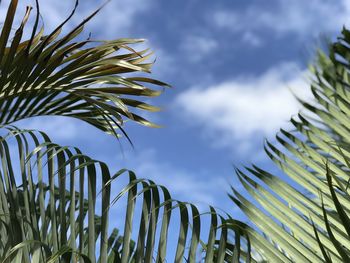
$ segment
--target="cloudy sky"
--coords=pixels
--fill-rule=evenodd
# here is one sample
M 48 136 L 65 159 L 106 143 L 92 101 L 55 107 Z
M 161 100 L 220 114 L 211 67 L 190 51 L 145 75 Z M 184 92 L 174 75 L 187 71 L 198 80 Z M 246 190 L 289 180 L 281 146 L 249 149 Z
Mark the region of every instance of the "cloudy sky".
M 155 53 L 156 62 L 152 77 L 173 85 L 160 97 L 152 102 L 163 108 L 162 112 L 146 116 L 164 127 L 160 129 L 150 129 L 129 122 L 126 129 L 135 145 L 135 150 L 123 138 L 120 143 L 113 138 L 85 124 L 74 120 L 59 118 L 43 118 L 20 122 L 18 126 L 45 130 L 58 144 L 78 146 L 90 156 L 107 162 L 114 171 L 124 167 L 134 169 L 140 177 L 150 178 L 169 188 L 175 198 L 194 202 L 203 208 L 209 203 L 233 214 L 237 212 L 225 194 L 230 185 L 237 187 L 232 165 L 240 166 L 254 162 L 268 169 L 272 165 L 262 151 L 263 139 L 272 139 L 280 127 L 288 127 L 289 118 L 298 112 L 299 107 L 290 90 L 303 98 L 309 97 L 306 66 L 311 60 L 315 47 L 328 38 L 335 38 L 350 17 L 350 1 L 310 0 L 231 1 L 227 0 L 179 0 L 173 1 L 151 0 L 112 0 L 85 29 L 96 39 L 109 39 L 122 37 L 143 38 L 148 39 L 147 44 Z M 41 0 L 41 10 L 48 31 L 63 20 L 74 5 L 73 1 Z M 81 2 L 76 14 L 68 27 L 73 26 L 103 3 L 99 0 L 86 0 Z M 1 19 L 7 1 L 2 1 Z M 34 2 L 22 0 L 22 4 Z

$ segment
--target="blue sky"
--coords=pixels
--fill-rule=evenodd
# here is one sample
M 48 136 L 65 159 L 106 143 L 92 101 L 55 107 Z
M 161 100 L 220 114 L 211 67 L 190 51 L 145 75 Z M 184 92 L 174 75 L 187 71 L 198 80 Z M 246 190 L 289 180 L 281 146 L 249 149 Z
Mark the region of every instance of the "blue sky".
M 350 18 L 350 5 L 348 1 L 312 0 L 231 1 L 187 0 L 168 1 L 154 0 L 113 0 L 87 25 L 86 32 L 91 32 L 93 38 L 104 39 L 127 37 L 149 39 L 145 44 L 155 52 L 156 63 L 154 67 L 152 77 L 166 82 L 174 86 L 152 102 L 163 108 L 163 112 L 147 114 L 147 118 L 165 127 L 158 129 L 152 129 L 131 123 L 127 124 L 126 129 L 135 145 L 135 150 L 122 138 L 121 145 L 113 138 L 79 121 L 60 118 L 41 118 L 19 122 L 20 127 L 41 129 L 47 132 L 56 143 L 78 146 L 90 156 L 108 163 L 113 171 L 126 167 L 135 170 L 139 177 L 150 178 L 168 187 L 175 198 L 196 203 L 203 209 L 210 204 L 240 216 L 226 195 L 231 185 L 238 187 L 233 170 L 233 165 L 240 166 L 254 162 L 267 169 L 274 169 L 262 151 L 264 138 L 272 138 L 281 126 L 288 127 L 289 117 L 298 112 L 299 107 L 290 90 L 303 98 L 310 96 L 307 87 L 307 64 L 312 58 L 312 53 L 322 40 L 328 37 L 334 38 Z M 73 1 L 62 1 L 46 0 L 40 2 L 47 31 L 62 21 L 73 6 Z M 80 21 L 99 6 L 103 1 L 82 0 L 77 12 L 67 29 Z M 21 3 L 34 3 L 28 0 Z

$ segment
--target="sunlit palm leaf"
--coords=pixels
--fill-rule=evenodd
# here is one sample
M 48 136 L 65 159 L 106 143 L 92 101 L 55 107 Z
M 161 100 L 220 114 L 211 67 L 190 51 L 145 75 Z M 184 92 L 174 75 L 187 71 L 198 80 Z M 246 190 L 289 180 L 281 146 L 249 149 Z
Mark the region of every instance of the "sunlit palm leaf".
M 264 235 L 266 239 L 265 243 L 272 243 L 275 247 L 273 254 L 282 253 L 292 261 L 301 262 L 348 262 L 350 253 L 349 216 L 350 199 L 348 185 L 349 180 L 350 162 L 350 81 L 349 74 L 350 48 L 350 32 L 344 28 L 342 36 L 337 43 L 330 45 L 329 57 L 320 51 L 317 65 L 312 68 L 314 75 L 311 87 L 314 97 L 314 103 L 301 101 L 305 108 L 311 114 L 300 113 L 297 118 L 291 120 L 297 131 L 290 132 L 283 130 L 277 135 L 278 147 L 268 142 L 265 146 L 266 153 L 285 174 L 289 178 L 285 181 L 255 166 L 244 171 L 237 169 L 237 174 L 244 187 L 253 199 L 248 198 L 233 189 L 232 200 L 241 208 Z M 260 255 L 272 262 L 279 262 L 270 255 L 264 252 Z
M 137 76 L 122 77 L 125 73 L 142 72 L 150 72 L 151 64 L 148 60 L 152 54 L 147 49 L 136 52 L 130 45 L 143 42 L 139 39 L 120 39 L 108 41 L 77 40 L 83 30 L 84 25 L 100 10 L 100 8 L 65 35 L 61 34 L 62 29 L 73 15 L 78 3 L 67 19 L 49 34 L 44 34 L 44 27 L 39 28 L 39 5 L 37 1 L 37 13 L 30 29 L 26 27 L 32 8 L 28 8 L 20 26 L 12 36 L 11 31 L 16 13 L 18 1 L 12 0 L 0 35 L 0 124 L 6 124 L 29 117 L 45 115 L 56 115 L 72 117 L 82 120 L 108 133 L 117 135 L 116 130 L 122 126 L 125 118 L 150 126 L 156 126 L 134 112 L 133 108 L 157 112 L 158 108 L 133 99 L 129 96 L 144 96 L 148 97 L 160 95 L 160 91 L 152 89 L 147 86 L 152 85 L 167 87 L 165 83 L 141 75 Z M 24 29 L 32 33 L 30 39 L 22 41 Z

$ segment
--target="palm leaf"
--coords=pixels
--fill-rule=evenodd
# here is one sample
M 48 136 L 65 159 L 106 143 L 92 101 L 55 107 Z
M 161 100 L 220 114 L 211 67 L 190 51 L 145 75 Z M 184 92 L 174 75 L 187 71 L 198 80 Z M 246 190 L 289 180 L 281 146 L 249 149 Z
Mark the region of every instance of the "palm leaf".
M 265 143 L 265 152 L 284 173 L 284 178 L 272 174 L 256 166 L 236 170 L 239 179 L 250 196 L 245 196 L 234 189 L 231 198 L 246 214 L 257 229 L 264 237 L 264 246 L 268 243 L 275 247 L 268 253 L 262 250 L 261 257 L 272 262 L 284 262 L 288 260 L 276 260 L 274 256 L 281 253 L 291 261 L 300 262 L 348 262 L 350 248 L 349 215 L 350 199 L 348 187 L 350 166 L 350 138 L 349 134 L 350 94 L 349 64 L 350 54 L 350 32 L 344 28 L 341 36 L 336 43 L 330 45 L 329 55 L 319 51 L 317 64 L 311 68 L 313 73 L 311 88 L 314 98 L 314 102 L 307 102 L 300 100 L 306 111 L 291 119 L 296 131 L 289 131 L 283 130 L 276 136 L 278 144 L 274 145 L 269 142 Z
M 145 75 L 135 76 L 136 72 L 149 73 L 152 65 L 149 60 L 152 53 L 147 50 L 136 51 L 130 46 L 144 41 L 140 39 L 120 39 L 108 41 L 80 40 L 85 24 L 99 12 L 102 7 L 93 13 L 65 35 L 61 33 L 62 29 L 75 13 L 78 2 L 70 15 L 49 34 L 45 35 L 43 27 L 39 28 L 39 5 L 37 0 L 36 13 L 31 29 L 26 29 L 27 23 L 30 18 L 32 8 L 28 7 L 22 22 L 12 36 L 11 31 L 17 9 L 18 0 L 12 0 L 8 8 L 7 15 L 0 34 L 0 125 L 8 124 L 21 119 L 37 116 L 50 115 L 58 115 L 76 118 L 84 121 L 103 131 L 117 136 L 116 130 L 120 129 L 127 136 L 122 127 L 126 118 L 147 126 L 158 127 L 140 116 L 137 111 L 144 110 L 157 112 L 158 108 L 132 98 L 141 96 L 148 97 L 157 96 L 162 92 L 149 86 L 155 86 L 168 87 L 165 83 L 143 76 Z M 32 32 L 30 39 L 22 40 L 25 29 Z
M 246 237 L 243 233 L 250 230 L 246 225 L 232 219 L 227 221 L 211 207 L 209 213 L 200 214 L 194 205 L 172 199 L 166 187 L 156 185 L 152 180 L 138 179 L 132 171 L 122 170 L 112 175 L 105 164 L 87 157 L 75 148 L 56 145 L 43 133 L 30 130 L 20 130 L 8 126 L 9 132 L 0 138 L 0 196 L 1 200 L 0 211 L 0 262 L 83 262 L 152 262 L 155 258 L 158 263 L 167 260 L 169 251 L 175 251 L 174 247 L 168 247 L 169 240 L 177 240 L 175 262 L 186 260 L 190 262 L 197 262 L 199 258 L 204 258 L 206 262 L 230 262 L 233 257 L 237 259 L 250 257 L 250 250 L 244 245 L 235 247 L 227 241 L 228 234 L 236 235 L 242 244 L 246 244 Z M 115 206 L 122 207 L 126 205 L 125 215 L 112 213 Z M 202 221 L 211 220 L 207 233 L 203 233 Z M 114 196 L 111 190 L 117 183 L 122 190 Z M 118 221 L 121 226 L 120 232 L 114 228 Z M 133 233 L 137 234 L 137 239 L 133 240 Z M 19 164 L 16 171 L 13 164 Z M 15 152 L 9 146 L 14 146 Z

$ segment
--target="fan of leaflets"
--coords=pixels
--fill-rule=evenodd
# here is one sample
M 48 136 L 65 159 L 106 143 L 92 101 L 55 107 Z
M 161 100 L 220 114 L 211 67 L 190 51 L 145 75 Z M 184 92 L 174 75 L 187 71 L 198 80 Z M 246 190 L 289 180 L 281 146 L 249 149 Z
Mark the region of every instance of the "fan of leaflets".
M 230 218 L 230 224 L 226 226 L 225 221 L 211 206 L 209 212 L 201 214 L 194 205 L 174 200 L 166 188 L 146 179 L 138 179 L 133 172 L 124 169 L 112 175 L 105 163 L 94 160 L 83 154 L 76 148 L 60 146 L 51 142 L 46 134 L 31 130 L 19 130 L 13 127 L 5 127 L 10 131 L 0 138 L 0 258 L 0 262 L 19 262 L 23 263 L 60 262 L 163 262 L 174 254 L 173 262 L 199 262 L 236 262 L 240 259 L 250 262 L 256 262 L 251 255 L 250 244 L 244 233 L 251 228 Z M 240 241 L 234 246 L 227 240 L 233 235 Z M 116 214 L 115 207 L 124 208 L 124 212 Z M 176 245 L 168 246 L 169 239 L 175 241 Z M 200 223 L 210 222 L 206 230 Z M 118 223 L 122 226 L 119 232 L 114 226 Z M 116 193 L 114 189 L 118 185 L 121 190 Z M 132 240 L 132 233 L 137 233 L 136 239 Z
M 78 5 L 77 0 L 71 15 L 49 34 L 45 34 L 44 27 L 40 25 L 39 3 L 36 1 L 36 8 L 27 7 L 25 14 L 17 30 L 13 30 L 14 22 L 18 5 L 18 0 L 12 0 L 9 5 L 6 17 L 0 35 L 0 124 L 7 124 L 25 118 L 44 115 L 48 116 L 55 115 L 72 117 L 86 122 L 105 132 L 117 136 L 117 128 L 128 137 L 121 127 L 126 118 L 151 127 L 157 126 L 134 113 L 134 109 L 157 112 L 158 108 L 133 98 L 141 96 L 150 97 L 159 95 L 162 91 L 147 86 L 167 87 L 166 83 L 142 76 L 135 76 L 135 71 L 149 73 L 152 65 L 148 60 L 152 54 L 148 49 L 139 51 L 132 49 L 130 45 L 141 43 L 143 39 L 120 39 L 108 41 L 96 41 L 89 39 L 79 41 L 84 25 L 99 12 L 102 7 L 93 13 L 65 35 L 61 33 L 62 29 L 74 14 Z M 30 33 L 30 38 L 26 40 L 21 40 L 25 32 Z M 30 20 L 32 12 L 36 13 L 32 20 Z M 134 73 L 127 78 L 128 73 Z M 27 21 L 31 22 L 29 27 Z
M 255 166 L 237 170 L 237 174 L 242 184 L 252 198 L 243 195 L 234 189 L 231 198 L 244 212 L 256 226 L 258 230 L 266 239 L 265 244 L 272 244 L 276 249 L 268 251 L 261 249 L 261 256 L 270 262 L 350 262 L 350 222 L 349 218 L 350 208 L 349 182 L 350 177 L 350 49 L 350 32 L 344 28 L 341 37 L 334 43 L 329 46 L 328 56 L 320 51 L 316 65 L 312 67 L 313 77 L 311 83 L 311 89 L 314 96 L 314 102 L 301 101 L 306 111 L 291 120 L 296 130 L 291 131 L 281 130 L 277 137 L 277 146 L 266 141 L 265 152 L 284 173 L 284 177 L 274 175 Z

